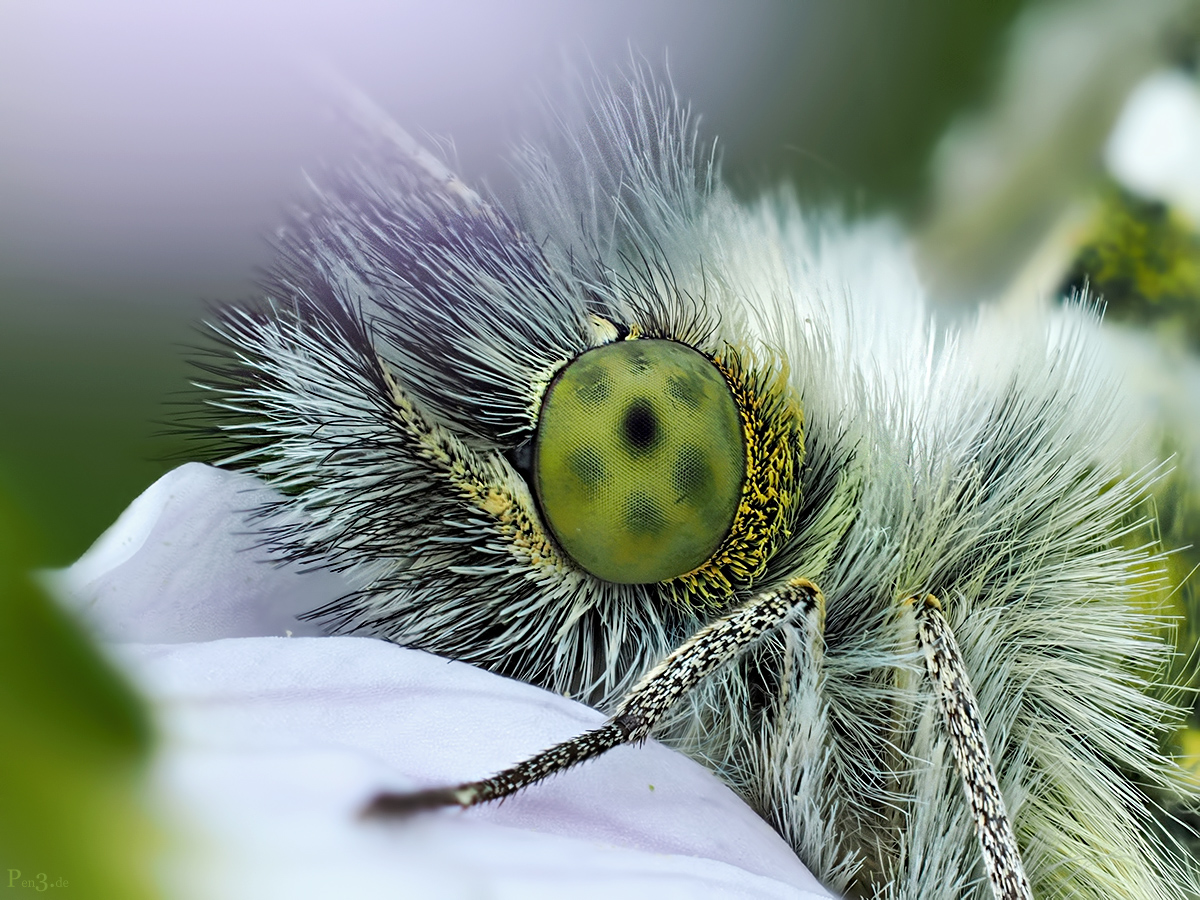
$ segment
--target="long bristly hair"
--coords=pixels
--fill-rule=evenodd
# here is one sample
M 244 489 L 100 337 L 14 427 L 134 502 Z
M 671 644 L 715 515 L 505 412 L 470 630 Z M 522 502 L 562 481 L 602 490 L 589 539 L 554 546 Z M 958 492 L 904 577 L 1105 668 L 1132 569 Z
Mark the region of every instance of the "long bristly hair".
M 219 463 L 256 473 L 287 498 L 261 512 L 267 542 L 287 556 L 348 573 L 356 592 L 314 613 L 334 630 L 368 633 L 482 666 L 609 709 L 634 681 L 719 610 L 798 575 L 818 583 L 828 599 L 822 642 L 789 625 L 694 691 L 655 734 L 721 774 L 779 830 L 823 883 L 856 896 L 937 900 L 987 895 L 978 845 L 903 599 L 933 592 L 957 636 L 986 724 L 999 779 L 1037 897 L 1174 898 L 1197 892 L 1196 866 L 1166 827 L 1152 795 L 1192 804 L 1196 789 L 1161 748 L 1182 717 L 1160 688 L 1173 650 L 1150 597 L 1163 588 L 1160 549 L 1139 541 L 1155 467 L 1122 472 L 1126 434 L 1137 425 L 1096 347 L 1097 311 L 1080 301 L 1016 320 L 986 311 L 961 331 L 935 328 L 897 227 L 805 212 L 786 190 L 745 205 L 721 185 L 716 156 L 669 87 L 640 71 L 618 85 L 597 84 L 576 116 L 563 116 L 549 150 L 529 143 L 516 154 L 521 189 L 505 212 L 407 145 L 381 136 L 361 163 L 329 174 L 279 238 L 279 260 L 263 282 L 263 299 L 221 311 L 203 385 L 224 445 Z M 751 398 L 796 406 L 797 493 L 762 565 L 728 577 L 729 590 L 603 582 L 572 563 L 543 526 L 527 471 L 545 385 L 573 358 L 632 329 L 741 359 Z

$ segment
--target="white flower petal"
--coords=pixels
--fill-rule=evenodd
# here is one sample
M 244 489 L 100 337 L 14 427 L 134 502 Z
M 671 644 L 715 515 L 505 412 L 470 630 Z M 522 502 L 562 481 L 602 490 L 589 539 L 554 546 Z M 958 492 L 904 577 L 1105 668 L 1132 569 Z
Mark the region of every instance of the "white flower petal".
M 781 838 L 708 770 L 654 742 L 618 749 L 497 805 L 423 815 L 401 823 L 366 822 L 357 813 L 376 791 L 455 783 L 484 776 L 603 721 L 602 714 L 560 696 L 462 664 L 369 638 L 283 638 L 266 636 L 306 630 L 293 617 L 339 596 L 349 588 L 338 576 L 273 565 L 258 545 L 248 513 L 271 495 L 254 479 L 190 463 L 172 472 L 148 489 L 78 563 L 52 577 L 53 586 L 86 616 L 152 703 L 161 737 L 153 781 L 156 797 L 182 837 L 163 866 L 171 896 L 180 898 L 433 897 L 714 897 L 829 897 Z
M 789 897 L 828 897 L 782 839 L 709 771 L 656 743 L 618 749 L 502 803 L 471 810 L 432 813 L 401 823 L 362 822 L 356 814 L 376 791 L 454 783 L 482 776 L 604 721 L 599 713 L 565 698 L 456 662 L 366 638 L 244 639 L 184 645 L 125 647 L 121 655 L 158 708 L 166 742 L 157 777 L 159 788 L 213 848 L 204 856 L 184 857 L 173 869 L 186 897 L 332 896 L 354 884 L 355 896 L 486 896 L 509 897 L 610 896 L 615 888 L 625 897 Z
M 69 568 L 49 576 L 49 587 L 79 613 L 102 640 L 159 643 L 270 635 L 321 635 L 320 627 L 295 617 L 349 592 L 345 580 L 329 572 L 298 573 L 296 566 L 275 564 L 260 545 L 252 512 L 271 497 L 273 492 L 255 478 L 190 462 L 163 476 L 140 495 L 82 558 Z

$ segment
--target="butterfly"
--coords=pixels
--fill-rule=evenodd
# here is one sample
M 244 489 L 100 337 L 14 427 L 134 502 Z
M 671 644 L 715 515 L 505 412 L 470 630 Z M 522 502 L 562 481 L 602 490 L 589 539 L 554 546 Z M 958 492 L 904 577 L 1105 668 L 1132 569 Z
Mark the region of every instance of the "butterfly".
M 1197 870 L 1154 797 L 1193 801 L 1195 790 L 1161 747 L 1182 716 L 1162 683 L 1173 649 L 1147 596 L 1162 588 L 1162 553 L 1138 538 L 1156 468 L 1125 474 L 1117 463 L 1130 422 L 1096 342 L 1097 312 L 1084 302 L 1016 319 L 986 312 L 962 330 L 935 328 L 896 227 L 808 212 L 785 190 L 745 204 L 721 184 L 717 154 L 669 86 L 640 71 L 589 90 L 577 113 L 557 116 L 555 138 L 517 151 L 518 194 L 505 204 L 483 196 L 360 97 L 353 102 L 375 140 L 356 162 L 327 174 L 282 232 L 260 301 L 224 307 L 210 323 L 217 342 L 202 367 L 222 465 L 254 472 L 283 495 L 262 512 L 267 543 L 284 557 L 344 572 L 355 590 L 310 614 L 335 631 L 374 634 L 565 693 L 612 714 L 609 724 L 480 782 L 412 795 L 380 795 L 372 814 L 494 800 L 622 743 L 652 735 L 710 766 L 769 821 L 824 883 L 849 897 L 1181 897 L 1197 889 Z

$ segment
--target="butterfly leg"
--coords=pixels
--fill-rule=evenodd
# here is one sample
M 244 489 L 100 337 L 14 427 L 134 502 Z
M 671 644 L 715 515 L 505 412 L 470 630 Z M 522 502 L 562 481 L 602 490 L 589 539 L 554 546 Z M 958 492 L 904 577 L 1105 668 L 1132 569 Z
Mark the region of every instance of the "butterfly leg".
M 999 900 L 1032 900 L 1032 893 L 1021 859 L 1014 831 L 1006 810 L 989 751 L 984 723 L 965 668 L 959 647 L 935 596 L 909 598 L 915 609 L 918 638 L 925 655 L 927 672 L 934 687 L 968 802 L 973 815 L 985 865 L 994 896 Z
M 400 815 L 447 806 L 467 807 L 502 798 L 621 744 L 644 740 L 662 715 L 706 677 L 742 654 L 755 642 L 797 614 L 819 628 L 826 607 L 820 589 L 805 579 L 793 579 L 784 588 L 757 597 L 744 605 L 704 626 L 650 671 L 625 695 L 609 723 L 562 743 L 488 779 L 452 787 L 408 793 L 381 793 L 363 810 L 363 816 L 380 817 Z

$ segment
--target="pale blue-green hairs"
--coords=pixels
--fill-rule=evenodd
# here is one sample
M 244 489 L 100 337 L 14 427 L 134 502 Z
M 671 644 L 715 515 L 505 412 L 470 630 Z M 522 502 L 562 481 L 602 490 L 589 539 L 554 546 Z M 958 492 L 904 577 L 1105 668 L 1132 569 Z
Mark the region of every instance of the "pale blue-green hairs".
M 1133 540 L 1149 513 L 1143 501 L 1159 469 L 1123 473 L 1120 462 L 1132 421 L 1096 348 L 1097 314 L 1085 302 L 1016 319 L 987 313 L 961 332 L 935 329 L 897 230 L 804 213 L 785 191 L 745 205 L 722 186 L 715 154 L 669 87 L 642 73 L 588 90 L 581 108 L 558 118 L 548 149 L 530 143 L 516 154 L 519 191 L 505 203 L 480 195 L 360 98 L 352 102 L 375 139 L 360 161 L 316 180 L 315 194 L 284 230 L 260 302 L 226 308 L 211 323 L 219 344 L 203 362 L 220 462 L 264 477 L 286 498 L 262 512 L 268 542 L 285 556 L 347 573 L 355 592 L 311 614 L 336 630 L 376 634 L 572 695 L 613 714 L 610 723 L 490 779 L 413 795 L 380 795 L 371 815 L 497 799 L 620 743 L 654 735 L 712 768 L 773 824 L 820 879 L 846 896 L 889 898 L 1184 898 L 1197 892 L 1197 867 L 1156 798 L 1194 806 L 1195 786 L 1160 748 L 1182 716 L 1164 679 L 1173 652 L 1151 598 L 1162 589 L 1162 551 Z

